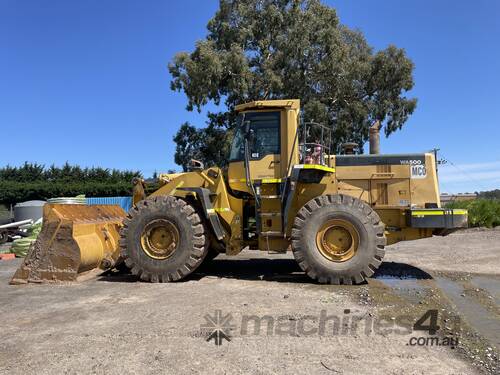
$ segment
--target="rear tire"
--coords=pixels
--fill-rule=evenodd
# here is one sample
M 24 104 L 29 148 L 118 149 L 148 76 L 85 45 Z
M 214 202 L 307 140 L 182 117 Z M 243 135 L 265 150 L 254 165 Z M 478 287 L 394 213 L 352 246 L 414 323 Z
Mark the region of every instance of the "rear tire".
M 208 250 L 208 244 L 205 227 L 195 209 L 183 200 L 172 196 L 157 196 L 141 201 L 130 210 L 120 234 L 121 255 L 124 259 L 125 263 L 132 273 L 145 281 L 158 282 L 168 282 L 182 279 L 194 271 L 203 262 Z M 154 239 L 156 245 L 161 242 L 167 233 L 167 246 L 158 250 L 155 246 L 149 244 L 151 236 L 151 225 L 160 225 L 162 231 Z
M 380 265 L 385 252 L 384 248 L 386 241 L 384 230 L 384 225 L 375 211 L 361 200 L 343 195 L 328 195 L 315 198 L 304 205 L 299 211 L 294 221 L 292 232 L 292 251 L 300 267 L 305 271 L 307 275 L 321 283 L 338 284 L 359 284 L 372 275 Z M 340 229 L 340 233 L 352 233 L 350 245 L 345 247 L 351 250 L 338 255 L 331 250 L 335 245 L 325 247 L 331 252 L 326 254 L 322 236 L 320 241 L 319 237 L 330 229 L 324 229 L 331 222 L 330 228 L 336 228 L 344 222 L 347 229 Z M 334 234 L 328 238 L 335 238 Z

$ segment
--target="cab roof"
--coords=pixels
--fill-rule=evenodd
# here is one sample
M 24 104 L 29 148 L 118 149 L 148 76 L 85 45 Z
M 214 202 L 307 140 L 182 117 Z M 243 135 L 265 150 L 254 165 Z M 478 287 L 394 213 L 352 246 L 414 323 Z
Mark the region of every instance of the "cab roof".
M 268 100 L 254 101 L 242 104 L 236 106 L 235 109 L 238 112 L 244 111 L 252 109 L 276 108 L 281 108 L 300 109 L 300 99 L 285 99 L 283 100 Z

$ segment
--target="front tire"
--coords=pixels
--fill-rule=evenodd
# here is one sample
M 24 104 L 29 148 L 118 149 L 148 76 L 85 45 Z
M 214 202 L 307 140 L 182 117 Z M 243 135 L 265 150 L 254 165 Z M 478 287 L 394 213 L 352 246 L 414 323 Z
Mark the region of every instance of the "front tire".
M 383 224 L 375 211 L 361 200 L 346 195 L 328 195 L 315 198 L 304 205 L 297 214 L 292 229 L 292 251 L 300 267 L 305 271 L 307 275 L 321 283 L 338 284 L 359 284 L 372 275 L 380 265 L 385 252 L 384 248 L 386 241 Z
M 205 228 L 199 216 L 194 208 L 183 200 L 172 196 L 157 196 L 141 201 L 131 209 L 120 232 L 120 240 L 121 254 L 132 273 L 145 281 L 158 282 L 168 282 L 180 280 L 196 270 L 206 256 L 208 249 L 208 243 Z

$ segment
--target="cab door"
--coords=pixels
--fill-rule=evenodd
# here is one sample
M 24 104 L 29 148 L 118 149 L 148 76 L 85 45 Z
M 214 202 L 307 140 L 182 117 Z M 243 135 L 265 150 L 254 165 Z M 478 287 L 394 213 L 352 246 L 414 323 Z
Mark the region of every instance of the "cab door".
M 284 115 L 282 110 L 260 110 L 258 111 L 251 111 L 240 114 L 241 118 L 241 123 L 236 132 L 234 138 L 229 161 L 228 176 L 229 184 L 232 190 L 242 191 L 252 193 L 247 185 L 244 161 L 244 144 L 245 140 L 244 127 L 243 123 L 250 122 L 250 129 L 252 133 L 249 143 L 250 158 L 249 159 L 250 177 L 254 183 L 279 183 L 281 176 L 281 125 Z

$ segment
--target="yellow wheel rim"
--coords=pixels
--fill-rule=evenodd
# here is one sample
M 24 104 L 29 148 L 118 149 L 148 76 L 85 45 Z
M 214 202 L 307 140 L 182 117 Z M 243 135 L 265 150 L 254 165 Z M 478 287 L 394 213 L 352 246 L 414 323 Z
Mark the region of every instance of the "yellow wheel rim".
M 344 262 L 352 258 L 356 254 L 359 244 L 359 235 L 357 230 L 350 222 L 339 219 L 331 219 L 324 223 L 318 231 L 316 237 L 317 248 L 324 257 L 333 262 Z
M 178 246 L 180 237 L 178 229 L 173 223 L 168 220 L 163 219 L 159 219 L 148 224 L 145 228 L 141 236 L 141 243 L 143 251 L 152 258 L 157 259 L 167 259 L 174 253 Z

